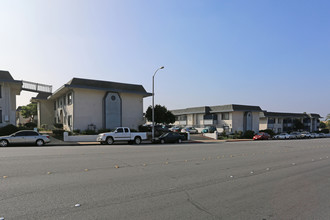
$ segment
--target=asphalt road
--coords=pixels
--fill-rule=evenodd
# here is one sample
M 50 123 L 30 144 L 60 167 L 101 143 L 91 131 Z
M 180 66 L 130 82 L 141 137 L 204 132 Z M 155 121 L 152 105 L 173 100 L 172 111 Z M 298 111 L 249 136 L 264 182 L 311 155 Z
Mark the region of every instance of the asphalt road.
M 330 138 L 324 139 L 280 141 L 268 141 L 198 144 L 141 145 L 112 145 L 74 146 L 14 147 L 0 148 L 0 217 L 7 219 L 127 219 L 258 219 L 330 219 Z

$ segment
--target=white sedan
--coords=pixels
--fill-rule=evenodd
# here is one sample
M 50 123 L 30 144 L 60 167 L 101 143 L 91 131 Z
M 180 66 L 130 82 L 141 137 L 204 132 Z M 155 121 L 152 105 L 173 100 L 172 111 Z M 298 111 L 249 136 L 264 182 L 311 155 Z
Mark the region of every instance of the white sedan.
M 194 134 L 198 133 L 198 130 L 196 128 L 192 127 L 186 127 L 182 129 L 181 128 L 181 132 L 188 132 L 192 134 Z
M 282 133 L 278 135 L 276 135 L 275 134 L 274 139 L 293 139 L 296 137 L 287 133 Z

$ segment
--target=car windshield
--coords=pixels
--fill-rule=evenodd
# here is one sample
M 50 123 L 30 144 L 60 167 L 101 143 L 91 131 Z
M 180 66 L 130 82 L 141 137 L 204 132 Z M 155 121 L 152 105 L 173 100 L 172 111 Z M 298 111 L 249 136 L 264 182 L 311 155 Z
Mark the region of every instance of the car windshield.
M 161 139 L 161 137 L 165 137 L 168 136 L 169 133 L 165 133 L 159 136 Z

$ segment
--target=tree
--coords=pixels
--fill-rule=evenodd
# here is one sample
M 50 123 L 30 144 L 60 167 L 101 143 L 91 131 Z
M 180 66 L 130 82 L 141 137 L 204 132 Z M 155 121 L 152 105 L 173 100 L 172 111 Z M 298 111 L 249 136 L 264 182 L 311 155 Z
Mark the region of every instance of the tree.
M 327 127 L 326 123 L 322 122 L 320 122 L 319 128 L 321 129 L 325 129 Z
M 29 104 L 21 107 L 21 113 L 24 118 L 30 118 L 32 123 L 33 121 L 34 123 L 34 116 L 37 115 L 37 104 L 35 103 L 31 103 Z
M 154 114 L 154 119 L 156 124 L 161 123 L 166 124 L 170 124 L 175 122 L 175 116 L 171 113 L 173 112 L 168 111 L 166 107 L 165 106 L 157 105 L 156 105 L 154 110 L 155 116 Z M 146 112 L 146 117 L 148 121 L 152 121 L 152 106 L 149 106 Z
M 303 124 L 300 120 L 296 119 L 293 121 L 293 126 L 294 130 L 299 130 L 304 129 L 304 125 Z

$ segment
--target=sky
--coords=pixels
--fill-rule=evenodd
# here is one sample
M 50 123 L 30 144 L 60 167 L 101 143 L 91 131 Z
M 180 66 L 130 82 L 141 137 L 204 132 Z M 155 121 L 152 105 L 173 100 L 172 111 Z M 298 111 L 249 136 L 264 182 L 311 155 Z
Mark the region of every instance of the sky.
M 158 71 L 155 77 L 155 103 L 166 106 L 169 110 L 193 107 L 231 104 L 258 105 L 264 110 L 276 112 L 317 113 L 324 117 L 330 112 L 329 88 L 330 80 L 330 1 L 325 0 L 178 0 L 6 0 L 0 0 L 0 70 L 8 70 L 15 80 L 23 80 L 52 85 L 54 91 L 75 77 L 143 85 L 148 92 L 152 92 L 152 75 L 161 66 L 166 67 Z M 36 93 L 22 92 L 17 98 L 17 105 L 26 105 Z M 144 98 L 144 109 L 151 105 L 152 98 Z

